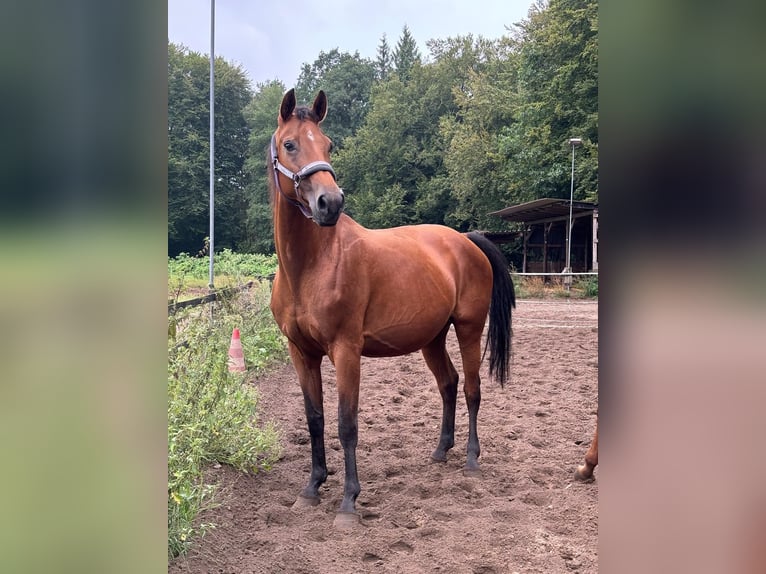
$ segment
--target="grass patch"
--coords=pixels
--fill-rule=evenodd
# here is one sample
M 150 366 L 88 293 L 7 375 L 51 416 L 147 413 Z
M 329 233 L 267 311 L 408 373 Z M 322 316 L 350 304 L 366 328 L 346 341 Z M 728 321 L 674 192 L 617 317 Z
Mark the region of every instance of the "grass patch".
M 543 299 L 552 298 L 587 299 L 598 298 L 598 276 L 590 276 L 574 277 L 570 290 L 567 290 L 563 282 L 563 277 L 521 276 L 513 274 L 513 280 L 517 298 L 524 299 Z
M 215 485 L 206 483 L 203 472 L 206 466 L 216 462 L 230 465 L 247 473 L 268 469 L 278 458 L 280 450 L 278 433 L 273 424 L 258 420 L 258 392 L 248 381 L 249 376 L 259 374 L 287 357 L 285 341 L 273 320 L 268 306 L 269 283 L 263 280 L 252 288 L 215 304 L 213 322 L 208 304 L 177 313 L 169 318 L 168 360 L 168 556 L 172 558 L 187 551 L 193 537 L 201 534 L 212 525 L 199 523 L 195 519 L 201 510 L 211 505 Z M 228 350 L 232 329 L 240 328 L 248 373 L 229 373 L 227 364 Z
M 214 256 L 214 282 L 217 289 L 235 286 L 251 280 L 265 278 L 273 275 L 277 268 L 277 258 L 275 254 L 269 256 L 258 254 L 237 253 L 225 248 Z M 183 253 L 176 257 L 168 259 L 168 295 L 170 299 L 183 300 L 197 296 L 202 291 L 207 291 L 209 279 L 209 256 L 193 256 Z
M 598 298 L 598 276 L 586 276 L 581 278 L 578 278 L 573 286 L 581 289 L 585 297 L 592 298 Z

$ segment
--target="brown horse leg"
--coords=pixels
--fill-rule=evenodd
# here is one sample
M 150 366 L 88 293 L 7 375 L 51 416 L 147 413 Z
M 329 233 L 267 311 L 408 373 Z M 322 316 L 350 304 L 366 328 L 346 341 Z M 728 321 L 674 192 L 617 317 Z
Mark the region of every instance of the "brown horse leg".
M 464 471 L 465 476 L 480 476 L 480 469 L 478 461 L 480 450 L 477 427 L 478 414 L 481 398 L 479 369 L 481 361 L 481 337 L 483 322 L 482 327 L 477 329 L 474 325 L 455 325 L 462 358 L 465 379 L 464 386 L 464 392 L 468 409 L 469 419 L 469 435 L 468 439 L 466 465 Z
M 594 470 L 598 463 L 598 419 L 597 421 L 594 436 L 591 444 L 585 456 L 584 464 L 579 466 L 578 467 L 575 473 L 575 479 L 580 481 L 587 482 L 594 480 L 593 475 Z
M 290 354 L 297 373 L 304 397 L 304 403 L 307 423 L 311 440 L 312 462 L 312 469 L 308 484 L 300 494 L 294 506 L 296 507 L 317 505 L 319 501 L 319 487 L 326 481 L 327 471 L 325 454 L 324 433 L 323 394 L 320 366 L 321 358 L 311 357 L 304 354 L 290 342 L 289 347 Z
M 339 438 L 344 451 L 345 473 L 344 495 L 334 522 L 335 526 L 341 528 L 352 527 L 360 521 L 355 511 L 355 502 L 361 490 L 357 472 L 356 451 L 358 440 L 358 408 L 360 373 L 360 353 L 352 351 L 344 350 L 334 355 L 337 377 L 338 405 L 338 420 Z
M 442 462 L 447 461 L 447 451 L 454 446 L 454 438 L 456 403 L 459 376 L 446 350 L 445 343 L 449 325 L 437 338 L 422 349 L 422 353 L 429 368 L 435 377 L 443 402 L 443 412 L 440 439 L 438 445 L 431 456 L 435 461 Z

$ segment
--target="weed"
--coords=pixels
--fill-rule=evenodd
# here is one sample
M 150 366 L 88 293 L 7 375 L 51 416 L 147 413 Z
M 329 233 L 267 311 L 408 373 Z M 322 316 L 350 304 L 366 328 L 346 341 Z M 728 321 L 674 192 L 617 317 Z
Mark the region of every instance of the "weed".
M 598 276 L 575 277 L 570 290 L 565 288 L 562 276 L 552 276 L 547 279 L 542 276 L 527 276 L 513 275 L 517 298 L 569 298 L 573 299 L 598 298 Z
M 248 280 L 268 277 L 276 271 L 277 265 L 276 255 L 270 255 L 238 253 L 225 249 L 214 255 L 214 275 L 216 287 L 228 287 Z M 191 288 L 206 288 L 209 280 L 209 258 L 205 256 L 192 257 L 184 252 L 176 257 L 168 259 L 169 289 L 171 293 L 177 290 L 179 284 Z
M 583 291 L 583 296 L 590 298 L 598 298 L 598 275 L 595 276 L 587 276 L 583 278 L 577 280 L 576 286 Z
M 268 282 L 262 282 L 247 291 L 215 304 L 214 321 L 210 320 L 209 305 L 201 306 L 169 318 L 168 361 L 168 556 L 173 557 L 187 551 L 193 536 L 202 533 L 208 525 L 196 524 L 195 518 L 201 510 L 211 504 L 215 486 L 205 483 L 203 469 L 214 462 L 230 465 L 245 472 L 255 472 L 269 468 L 279 457 L 279 438 L 276 428 L 270 423 L 262 424 L 258 418 L 258 392 L 241 373 L 229 373 L 227 365 L 228 347 L 233 327 L 239 327 L 249 374 L 258 374 L 278 361 L 286 359 L 286 347 L 268 308 Z

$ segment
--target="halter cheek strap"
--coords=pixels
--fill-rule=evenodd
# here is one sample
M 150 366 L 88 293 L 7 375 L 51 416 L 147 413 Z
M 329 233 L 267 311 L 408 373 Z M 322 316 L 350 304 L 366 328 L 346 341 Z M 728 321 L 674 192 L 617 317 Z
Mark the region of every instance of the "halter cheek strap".
M 322 161 L 315 161 L 308 164 L 302 168 L 296 173 L 292 172 L 279 162 L 276 145 L 276 133 L 271 137 L 270 152 L 274 171 L 275 185 L 280 194 L 290 203 L 298 207 L 302 214 L 309 219 L 313 219 L 311 212 L 307 206 L 303 203 L 299 187 L 302 180 L 319 171 L 328 171 L 333 177 L 337 181 L 336 175 L 332 167 L 329 163 Z M 285 194 L 281 187 L 279 180 L 278 172 L 280 172 L 289 178 L 294 182 L 295 199 Z

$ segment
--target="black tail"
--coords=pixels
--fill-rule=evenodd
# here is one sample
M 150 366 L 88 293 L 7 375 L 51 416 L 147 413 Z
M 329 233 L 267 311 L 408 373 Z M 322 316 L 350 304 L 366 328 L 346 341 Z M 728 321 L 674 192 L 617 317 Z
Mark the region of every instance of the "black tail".
M 480 248 L 490 262 L 493 273 L 493 281 L 491 301 L 489 313 L 488 346 L 490 354 L 489 373 L 503 386 L 508 378 L 510 370 L 512 324 L 512 310 L 515 306 L 515 292 L 508 263 L 505 257 L 498 247 L 484 236 L 476 232 L 471 232 L 466 234 L 469 239 Z

